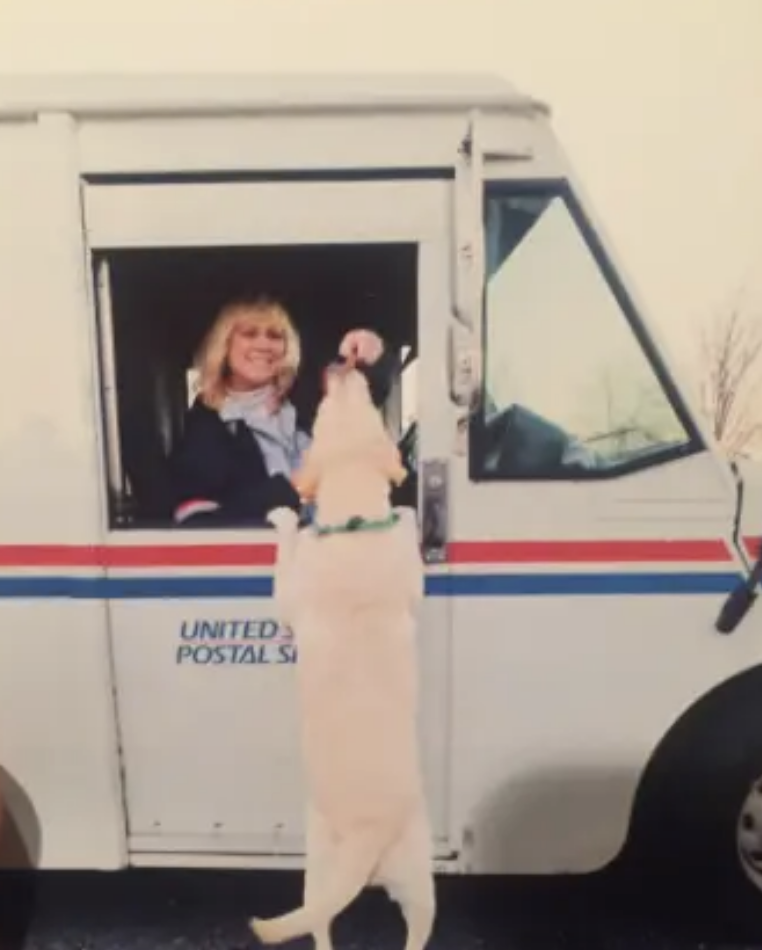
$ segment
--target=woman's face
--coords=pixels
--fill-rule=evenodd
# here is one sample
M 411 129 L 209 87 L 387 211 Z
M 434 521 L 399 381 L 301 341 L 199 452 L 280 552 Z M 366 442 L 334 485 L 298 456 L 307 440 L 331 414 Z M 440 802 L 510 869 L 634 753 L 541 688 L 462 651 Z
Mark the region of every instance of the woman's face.
M 283 332 L 275 326 L 262 322 L 240 323 L 232 332 L 229 343 L 227 360 L 230 374 L 228 381 L 230 388 L 236 390 L 247 390 L 264 386 L 273 382 L 282 364 L 286 351 L 286 341 Z

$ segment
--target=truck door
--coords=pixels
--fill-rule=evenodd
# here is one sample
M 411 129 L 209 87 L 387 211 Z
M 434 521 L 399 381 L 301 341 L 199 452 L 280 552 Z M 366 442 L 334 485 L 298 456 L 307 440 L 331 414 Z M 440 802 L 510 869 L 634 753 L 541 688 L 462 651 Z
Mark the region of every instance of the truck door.
M 153 364 L 174 365 L 149 356 L 137 364 L 112 332 L 115 319 L 122 328 L 139 288 L 125 288 L 125 254 L 136 269 L 141 259 L 176 261 L 185 253 L 293 249 L 399 245 L 414 249 L 417 275 L 412 297 L 417 316 L 417 397 L 406 397 L 419 426 L 424 451 L 441 456 L 444 429 L 436 394 L 444 391 L 444 367 L 428 354 L 445 345 L 449 257 L 447 234 L 450 193 L 448 181 L 290 181 L 284 182 L 89 184 L 84 199 L 89 245 L 96 265 L 106 443 L 104 453 L 112 504 L 107 549 L 111 623 L 130 848 L 134 861 L 163 853 L 250 855 L 300 855 L 303 850 L 303 802 L 294 681 L 295 645 L 273 619 L 271 592 L 274 534 L 267 529 L 197 529 L 133 518 L 124 455 L 126 413 L 140 420 L 148 390 L 172 394 L 184 381 L 191 353 L 180 353 L 171 379 L 152 379 Z M 438 853 L 446 849 L 447 795 L 449 616 L 445 600 L 426 599 L 420 627 L 425 765 Z M 154 354 L 164 345 L 157 315 Z M 319 345 L 319 327 L 306 334 Z M 447 568 L 433 563 L 431 574 L 442 574 Z M 164 306 L 171 307 L 171 291 L 165 291 Z M 363 325 L 364 313 L 357 312 L 354 325 Z M 180 268 L 189 281 L 194 267 Z M 258 285 L 267 292 L 266 272 Z M 166 411 L 169 429 L 174 410 Z

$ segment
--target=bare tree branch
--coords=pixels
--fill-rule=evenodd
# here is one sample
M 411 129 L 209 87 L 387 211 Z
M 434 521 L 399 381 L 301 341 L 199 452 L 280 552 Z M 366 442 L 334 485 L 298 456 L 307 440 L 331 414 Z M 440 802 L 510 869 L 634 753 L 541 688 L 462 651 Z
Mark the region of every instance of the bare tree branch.
M 701 407 L 709 422 L 714 436 L 731 457 L 744 454 L 762 441 L 762 321 L 751 316 L 740 303 L 736 303 L 728 312 L 715 318 L 702 334 L 701 357 L 702 363 L 700 393 Z

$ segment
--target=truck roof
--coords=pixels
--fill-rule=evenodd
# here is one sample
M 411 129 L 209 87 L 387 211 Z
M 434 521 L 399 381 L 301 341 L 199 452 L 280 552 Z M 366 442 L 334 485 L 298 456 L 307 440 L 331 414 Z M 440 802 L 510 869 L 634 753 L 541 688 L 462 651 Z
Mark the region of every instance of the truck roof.
M 476 74 L 357 74 L 262 74 L 210 75 L 154 74 L 150 75 L 46 74 L 3 76 L 0 80 L 0 117 L 23 118 L 49 111 L 62 111 L 81 116 L 209 114 L 217 112 L 236 113 L 271 113 L 373 111 L 457 111 L 477 108 L 529 115 L 549 115 L 549 106 L 524 94 L 500 76 Z

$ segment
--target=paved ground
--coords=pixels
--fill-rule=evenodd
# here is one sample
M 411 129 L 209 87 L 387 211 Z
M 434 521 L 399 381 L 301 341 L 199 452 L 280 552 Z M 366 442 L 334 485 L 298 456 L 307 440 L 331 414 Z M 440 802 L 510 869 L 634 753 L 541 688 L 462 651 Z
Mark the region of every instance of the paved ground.
M 142 871 L 121 875 L 50 875 L 37 892 L 34 921 L 22 945 L 28 950 L 255 950 L 256 944 L 246 930 L 246 918 L 253 913 L 272 914 L 296 902 L 300 892 L 299 874 L 270 875 L 231 873 Z M 609 879 L 587 881 L 495 882 L 448 878 L 439 880 L 440 916 L 430 950 L 758 950 L 749 944 L 733 943 L 716 936 L 684 932 L 682 926 L 651 921 L 637 909 L 637 899 L 623 898 Z M 380 893 L 368 893 L 335 924 L 336 950 L 402 950 L 402 929 L 397 911 Z M 0 877 L 0 918 L 5 917 L 0 950 L 20 950 L 9 928 L 23 894 L 11 894 Z M 306 950 L 312 942 L 304 940 L 290 945 L 296 950 Z

